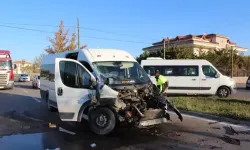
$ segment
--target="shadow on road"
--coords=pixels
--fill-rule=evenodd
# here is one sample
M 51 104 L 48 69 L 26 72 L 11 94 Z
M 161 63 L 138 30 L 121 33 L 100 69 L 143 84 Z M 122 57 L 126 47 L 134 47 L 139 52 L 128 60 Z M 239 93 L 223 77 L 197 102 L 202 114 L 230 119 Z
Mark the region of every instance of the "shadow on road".
M 31 82 L 25 82 L 25 84 L 15 84 L 15 88 L 16 87 L 27 89 L 33 89 L 32 84 Z
M 44 102 L 39 103 L 35 101 L 29 96 L 13 94 L 5 93 L 0 92 L 0 117 L 1 123 L 0 132 L 0 136 L 22 133 L 20 134 L 48 132 L 56 132 L 56 134 L 60 133 L 60 136 L 63 137 L 63 141 L 77 143 L 81 145 L 88 146 L 91 142 L 95 142 L 96 144 L 103 145 L 106 149 L 118 147 L 122 145 L 124 146 L 134 144 L 142 143 L 146 143 L 154 141 L 159 138 L 151 133 L 154 133 L 153 129 L 145 129 L 141 130 L 137 129 L 132 129 L 131 131 L 125 130 L 121 130 L 117 129 L 113 134 L 106 136 L 99 136 L 92 133 L 87 122 L 85 121 L 78 123 L 67 123 L 61 121 L 57 112 L 49 112 Z M 65 135 L 67 136 L 61 136 L 62 132 L 59 132 L 59 127 L 63 128 L 70 131 L 77 133 L 77 134 L 73 136 L 66 133 L 62 134 Z M 49 123 L 55 124 L 57 128 L 49 128 Z M 46 138 L 42 140 L 47 140 L 48 143 L 51 138 Z M 50 136 L 52 135 L 45 134 L 42 136 Z M 15 124 L 15 126 L 11 126 L 11 124 Z

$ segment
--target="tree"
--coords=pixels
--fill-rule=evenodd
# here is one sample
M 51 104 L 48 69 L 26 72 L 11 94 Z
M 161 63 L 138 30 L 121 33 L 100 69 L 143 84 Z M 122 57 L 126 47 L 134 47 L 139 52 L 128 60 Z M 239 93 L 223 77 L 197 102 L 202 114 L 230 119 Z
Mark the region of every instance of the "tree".
M 203 59 L 207 60 L 213 64 L 218 70 L 222 72 L 222 74 L 229 75 L 231 75 L 232 65 L 232 56 L 231 52 L 233 52 L 233 71 L 234 76 L 245 76 L 250 74 L 250 56 L 243 56 L 237 55 L 237 51 L 236 50 L 228 49 L 211 49 L 208 51 L 204 51 L 205 48 L 201 47 L 197 50 L 198 55 L 194 55 L 193 47 L 189 46 L 170 46 L 168 50 L 165 51 L 165 58 L 168 59 Z M 164 52 L 162 48 L 161 50 L 153 53 L 150 53 L 145 51 L 135 59 L 140 63 L 142 59 L 143 60 L 147 59 L 147 57 L 159 57 L 163 58 L 164 54 Z
M 39 73 L 40 71 L 40 69 L 42 61 L 43 54 L 39 54 L 41 55 L 35 57 L 33 61 L 32 70 L 33 73 Z
M 73 33 L 72 33 L 70 38 L 69 36 L 69 29 L 65 30 L 64 27 L 64 23 L 61 19 L 59 26 L 59 30 L 55 33 L 53 40 L 52 38 L 48 38 L 48 39 L 51 44 L 51 45 L 46 48 L 45 51 L 50 54 L 61 52 L 72 50 L 76 49 L 77 48 L 76 35 L 77 34 Z M 88 45 L 84 45 L 79 48 L 81 49 L 88 47 L 86 46 Z
M 33 63 L 33 67 L 36 68 L 40 68 L 42 61 L 43 54 L 39 54 L 41 55 L 35 57 Z

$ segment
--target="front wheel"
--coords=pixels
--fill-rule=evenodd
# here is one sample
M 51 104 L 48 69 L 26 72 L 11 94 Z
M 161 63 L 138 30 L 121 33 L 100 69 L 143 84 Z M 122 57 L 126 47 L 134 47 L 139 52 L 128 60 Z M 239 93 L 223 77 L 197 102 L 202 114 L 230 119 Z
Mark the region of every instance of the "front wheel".
M 114 129 L 116 125 L 116 123 L 115 114 L 108 108 L 104 107 L 100 107 L 90 111 L 89 114 L 89 121 L 90 127 L 95 134 L 102 135 L 106 135 L 112 132 Z
M 217 94 L 220 98 L 225 98 L 229 96 L 230 92 L 230 90 L 226 87 L 222 87 L 218 89 Z

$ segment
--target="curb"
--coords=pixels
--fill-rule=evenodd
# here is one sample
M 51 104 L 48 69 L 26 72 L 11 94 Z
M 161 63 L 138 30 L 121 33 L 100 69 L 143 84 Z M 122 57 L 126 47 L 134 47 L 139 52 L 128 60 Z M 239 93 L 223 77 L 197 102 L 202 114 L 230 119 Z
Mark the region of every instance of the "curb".
M 225 117 L 212 115 L 210 114 L 197 112 L 189 111 L 179 109 L 181 113 L 181 114 L 190 115 L 192 116 L 204 118 L 214 120 L 220 122 L 226 122 L 237 125 L 249 126 L 250 128 L 250 120 L 248 121 L 235 120 L 235 119 Z

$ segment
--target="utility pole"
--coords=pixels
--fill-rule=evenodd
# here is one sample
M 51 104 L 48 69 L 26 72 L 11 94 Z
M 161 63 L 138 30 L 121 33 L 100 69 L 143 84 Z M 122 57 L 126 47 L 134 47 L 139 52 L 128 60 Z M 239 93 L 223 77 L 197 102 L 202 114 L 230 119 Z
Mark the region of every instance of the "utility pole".
M 80 25 L 79 18 L 77 18 L 78 28 L 78 51 L 80 48 Z
M 167 50 L 169 53 L 169 41 L 170 43 L 169 39 L 170 40 L 168 36 L 168 41 Z
M 165 59 L 165 38 L 163 39 L 164 41 L 164 61 Z
M 233 48 L 231 48 L 231 77 L 233 77 Z

